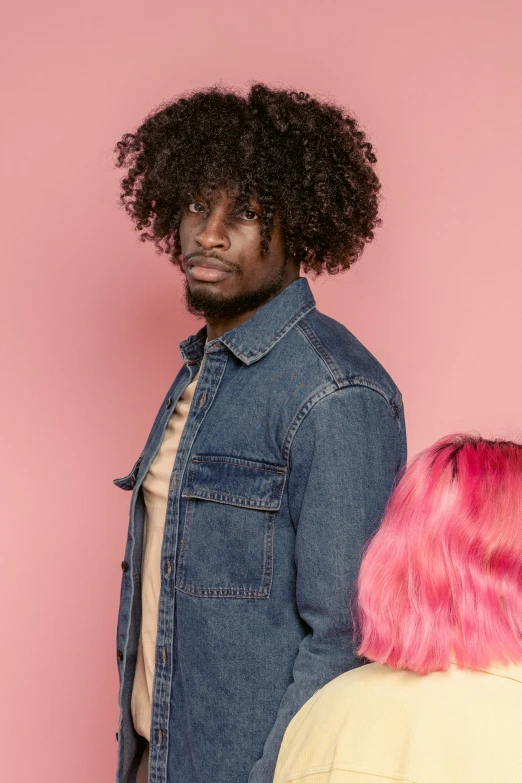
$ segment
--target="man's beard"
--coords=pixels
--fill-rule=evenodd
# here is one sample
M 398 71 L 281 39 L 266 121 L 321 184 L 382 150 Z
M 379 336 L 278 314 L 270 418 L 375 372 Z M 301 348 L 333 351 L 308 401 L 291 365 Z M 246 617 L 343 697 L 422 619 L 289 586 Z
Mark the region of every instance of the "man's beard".
M 283 267 L 275 278 L 265 282 L 263 286 L 252 292 L 241 293 L 230 297 L 220 296 L 205 290 L 191 291 L 186 280 L 185 282 L 185 301 L 188 311 L 193 315 L 207 319 L 224 319 L 233 318 L 260 307 L 280 293 L 284 286 L 285 276 L 285 271 Z

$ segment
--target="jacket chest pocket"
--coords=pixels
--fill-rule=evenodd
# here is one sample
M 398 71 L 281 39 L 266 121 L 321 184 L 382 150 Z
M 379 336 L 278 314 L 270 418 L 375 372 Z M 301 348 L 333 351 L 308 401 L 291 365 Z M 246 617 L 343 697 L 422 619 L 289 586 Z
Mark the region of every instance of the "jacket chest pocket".
M 276 465 L 224 456 L 201 455 L 192 457 L 182 495 L 185 502 L 185 515 L 178 562 L 176 587 L 183 592 L 202 597 L 269 598 L 272 579 L 275 516 L 280 507 L 286 475 L 286 468 Z

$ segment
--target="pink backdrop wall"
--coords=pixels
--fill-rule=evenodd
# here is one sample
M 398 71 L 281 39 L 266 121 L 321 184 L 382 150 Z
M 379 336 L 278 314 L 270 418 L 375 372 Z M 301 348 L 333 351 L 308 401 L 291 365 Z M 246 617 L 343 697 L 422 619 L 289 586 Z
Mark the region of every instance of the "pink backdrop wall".
M 153 106 L 180 91 L 221 80 L 239 86 L 252 79 L 291 85 L 338 100 L 357 114 L 377 147 L 385 197 L 384 227 L 357 267 L 343 277 L 313 285 L 320 307 L 349 326 L 391 371 L 404 392 L 411 455 L 447 431 L 477 429 L 489 435 L 521 436 L 522 345 L 520 240 L 522 7 L 518 0 L 460 0 L 372 2 L 285 0 L 254 4 L 241 1 L 184 3 L 159 1 L 21 2 L 11 5 L 1 48 L 7 95 L 2 102 L 2 306 L 2 548 L 1 583 L 2 617 L 1 780 L 11 783 L 108 783 L 114 776 L 117 689 L 114 633 L 129 497 L 112 486 L 112 476 L 125 474 L 140 452 L 157 406 L 180 363 L 177 343 L 197 326 L 183 311 L 177 272 L 138 240 L 117 202 L 118 173 L 112 169 L 112 148 L 121 133 L 135 126 Z

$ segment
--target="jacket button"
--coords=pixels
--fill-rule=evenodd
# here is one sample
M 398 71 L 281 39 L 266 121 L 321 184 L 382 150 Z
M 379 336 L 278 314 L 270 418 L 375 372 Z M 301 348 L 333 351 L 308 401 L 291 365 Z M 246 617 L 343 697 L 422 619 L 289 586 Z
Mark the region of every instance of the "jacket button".
M 117 650 L 117 657 L 119 661 L 123 661 L 123 656 L 124 658 L 123 652 L 121 650 Z
M 172 397 L 169 397 L 167 401 L 166 402 L 166 409 L 170 409 L 170 408 L 172 404 Z
M 116 733 L 116 740 L 118 743 L 119 739 L 119 735 L 117 731 Z
M 121 564 L 122 571 L 125 573 L 127 572 L 129 568 L 129 563 L 128 565 L 127 561 L 123 561 Z

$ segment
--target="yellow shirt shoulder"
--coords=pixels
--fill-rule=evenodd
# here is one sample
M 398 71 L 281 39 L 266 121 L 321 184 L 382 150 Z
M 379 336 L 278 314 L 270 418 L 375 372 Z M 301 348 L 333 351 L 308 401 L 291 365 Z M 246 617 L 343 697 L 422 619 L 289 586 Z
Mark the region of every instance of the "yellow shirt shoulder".
M 462 670 L 452 666 L 450 670 L 423 676 L 410 672 L 392 669 L 373 663 L 347 672 L 326 685 L 305 704 L 288 726 L 279 754 L 274 783 L 381 783 L 395 781 L 408 783 L 522 783 L 522 666 L 495 667 L 485 671 Z

